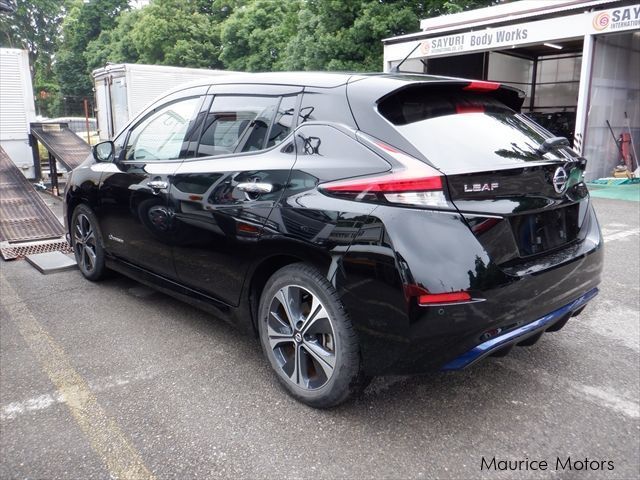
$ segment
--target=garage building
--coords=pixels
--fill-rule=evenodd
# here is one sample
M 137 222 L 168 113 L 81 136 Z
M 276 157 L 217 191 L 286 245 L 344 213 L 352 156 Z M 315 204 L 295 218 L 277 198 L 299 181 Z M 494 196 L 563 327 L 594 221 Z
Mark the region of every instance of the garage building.
M 522 90 L 527 94 L 522 110 L 555 134 L 569 138 L 577 151 L 589 159 L 586 175 L 587 180 L 610 176 L 614 167 L 626 161 L 633 169 L 637 168 L 634 147 L 640 146 L 640 4 L 618 0 L 524 0 L 422 20 L 420 32 L 384 39 L 384 70 L 391 71 L 399 66 L 400 71 L 475 78 L 509 84 Z

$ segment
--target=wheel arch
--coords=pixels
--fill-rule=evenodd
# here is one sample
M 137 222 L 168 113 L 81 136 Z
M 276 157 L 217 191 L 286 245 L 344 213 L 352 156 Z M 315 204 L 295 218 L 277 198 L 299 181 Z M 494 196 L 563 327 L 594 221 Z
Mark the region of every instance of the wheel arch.
M 292 252 L 290 253 L 284 253 L 274 254 L 263 259 L 255 265 L 248 275 L 248 286 L 246 296 L 248 300 L 249 312 L 253 334 L 258 336 L 258 307 L 261 295 L 268 280 L 275 272 L 288 265 L 296 263 L 304 263 L 312 265 L 322 271 L 327 270 L 329 265 L 327 259 L 316 252 L 303 254 L 300 252 Z
M 72 215 L 78 205 L 83 204 L 90 208 L 95 213 L 97 213 L 97 187 L 94 185 L 79 185 L 75 184 L 68 189 L 65 195 L 65 203 L 66 207 L 65 214 L 65 219 L 68 231 L 70 232 Z
M 66 223 L 68 232 L 71 233 L 71 222 L 74 210 L 76 209 L 78 205 L 83 204 L 83 203 L 88 205 L 88 202 L 84 201 L 81 196 L 69 193 L 67 196 L 66 203 L 67 207 L 66 212 Z

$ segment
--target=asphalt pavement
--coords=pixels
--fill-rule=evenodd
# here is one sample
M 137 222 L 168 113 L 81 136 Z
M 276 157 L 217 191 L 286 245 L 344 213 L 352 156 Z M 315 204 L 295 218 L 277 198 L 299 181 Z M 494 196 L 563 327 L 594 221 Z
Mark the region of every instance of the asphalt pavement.
M 376 378 L 359 399 L 329 411 L 314 410 L 292 400 L 281 389 L 262 356 L 258 342 L 205 313 L 118 275 L 98 284 L 85 281 L 77 270 L 44 276 L 23 260 L 0 263 L 0 478 L 60 479 L 115 478 L 356 478 L 360 479 L 451 478 L 508 478 L 625 479 L 640 478 L 640 263 L 640 203 L 598 198 L 594 200 L 606 243 L 606 264 L 600 295 L 560 332 L 547 334 L 535 346 L 516 348 L 507 358 L 490 358 L 466 371 L 417 376 Z M 519 461 L 519 471 L 498 469 L 508 461 Z

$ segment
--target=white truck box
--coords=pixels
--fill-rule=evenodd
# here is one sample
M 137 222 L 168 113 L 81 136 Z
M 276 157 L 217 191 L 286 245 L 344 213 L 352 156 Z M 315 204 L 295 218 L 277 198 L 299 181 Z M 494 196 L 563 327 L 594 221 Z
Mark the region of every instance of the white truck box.
M 92 72 L 95 93 L 97 126 L 100 139 L 105 140 L 112 138 L 124 125 L 147 105 L 161 94 L 182 84 L 204 78 L 225 75 L 236 72 L 177 67 L 158 65 L 130 64 L 110 64 Z
M 33 179 L 35 175 L 32 154 L 28 139 L 30 129 L 29 124 L 35 121 L 36 114 L 28 54 L 27 50 L 0 48 L 0 145 L 6 152 L 11 159 L 23 172 L 27 178 Z

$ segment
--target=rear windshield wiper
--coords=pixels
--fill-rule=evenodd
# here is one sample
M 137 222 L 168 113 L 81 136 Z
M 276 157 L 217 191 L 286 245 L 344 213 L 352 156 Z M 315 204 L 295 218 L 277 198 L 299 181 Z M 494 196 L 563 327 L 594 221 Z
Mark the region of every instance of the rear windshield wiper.
M 537 147 L 536 151 L 541 154 L 544 154 L 558 149 L 564 147 L 569 147 L 570 145 L 569 140 L 564 137 L 550 137 Z

